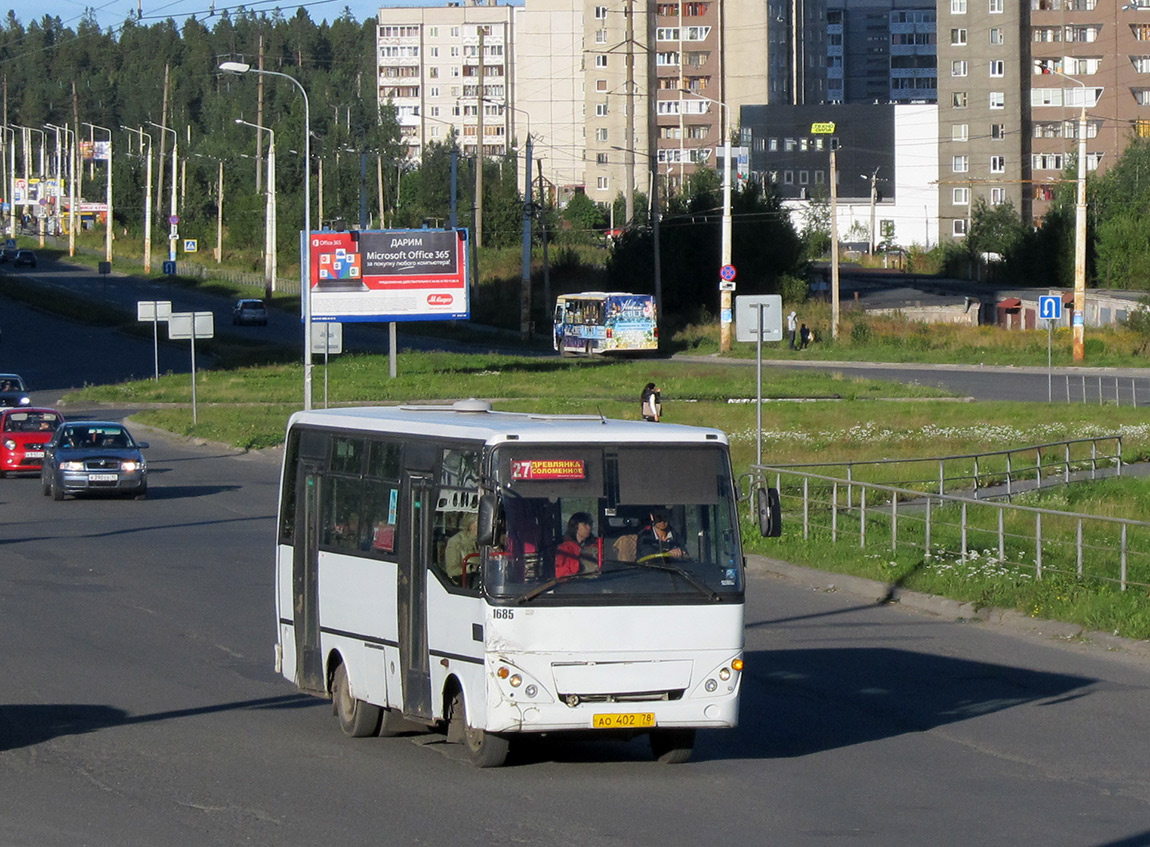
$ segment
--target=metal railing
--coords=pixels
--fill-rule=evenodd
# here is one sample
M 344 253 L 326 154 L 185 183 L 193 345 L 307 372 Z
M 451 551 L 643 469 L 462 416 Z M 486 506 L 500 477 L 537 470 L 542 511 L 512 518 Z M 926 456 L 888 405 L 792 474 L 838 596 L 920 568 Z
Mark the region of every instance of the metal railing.
M 1109 435 L 1060 441 L 984 453 L 900 459 L 854 460 L 834 462 L 779 464 L 772 467 L 787 470 L 823 470 L 843 468 L 847 485 L 855 481 L 880 483 L 940 495 L 961 493 L 975 498 L 1004 497 L 1008 499 L 1021 491 L 1079 480 L 1122 475 L 1122 436 Z M 752 472 L 761 472 L 765 468 L 752 465 Z
M 801 529 L 803 539 L 856 544 L 862 550 L 912 550 L 928 559 L 950 556 L 963 563 L 977 558 L 1016 573 L 1032 573 L 1037 580 L 1051 574 L 1115 584 L 1124 592 L 1129 586 L 1150 587 L 1150 522 L 1064 511 L 983 499 L 923 492 L 910 488 L 849 480 L 783 467 L 759 467 L 760 480 L 772 483 L 779 491 L 785 527 Z
M 1150 380 L 1143 378 L 1093 375 L 1080 375 L 1063 374 L 1065 403 L 1073 403 L 1105 405 L 1110 404 L 1119 406 L 1126 405 L 1136 406 L 1150 404 Z M 1050 399 L 1054 402 L 1062 402 L 1057 389 L 1052 389 L 1052 395 Z

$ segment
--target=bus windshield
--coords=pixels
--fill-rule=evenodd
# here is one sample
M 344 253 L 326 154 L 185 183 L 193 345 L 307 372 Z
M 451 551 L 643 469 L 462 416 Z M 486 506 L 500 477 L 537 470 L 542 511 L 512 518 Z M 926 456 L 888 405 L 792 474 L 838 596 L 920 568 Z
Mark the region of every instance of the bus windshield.
M 519 445 L 502 446 L 495 452 L 493 470 L 501 497 L 501 522 L 484 564 L 484 582 L 489 598 L 536 604 L 591 600 L 626 603 L 638 601 L 705 603 L 742 598 L 743 584 L 742 556 L 727 453 L 717 445 L 621 445 L 617 447 L 581 444 L 568 447 Z

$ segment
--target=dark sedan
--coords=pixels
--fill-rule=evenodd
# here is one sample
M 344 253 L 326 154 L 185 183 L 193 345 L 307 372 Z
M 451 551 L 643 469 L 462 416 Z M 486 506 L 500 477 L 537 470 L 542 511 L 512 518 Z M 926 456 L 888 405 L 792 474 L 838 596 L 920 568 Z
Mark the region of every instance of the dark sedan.
M 26 386 L 22 378 L 16 374 L 0 374 L 0 407 L 16 407 L 29 406 L 31 402 Z
M 147 464 L 141 451 L 149 445 L 145 442 L 136 442 L 121 423 L 102 421 L 77 421 L 66 423 L 59 428 L 46 446 L 41 471 L 42 493 L 60 501 L 68 494 L 99 494 L 104 493 L 130 495 L 143 500 L 147 493 Z
M 17 251 L 13 261 L 14 267 L 30 267 L 35 268 L 37 264 L 36 254 L 32 251 L 22 249 Z

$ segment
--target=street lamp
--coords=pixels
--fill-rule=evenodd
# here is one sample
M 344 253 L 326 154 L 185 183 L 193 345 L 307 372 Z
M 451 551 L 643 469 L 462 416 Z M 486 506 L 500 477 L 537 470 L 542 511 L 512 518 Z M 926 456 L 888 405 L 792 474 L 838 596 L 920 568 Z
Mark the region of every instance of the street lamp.
M 141 155 L 144 148 L 144 139 L 147 138 L 146 171 L 144 205 L 144 249 L 143 266 L 145 274 L 151 274 L 152 202 L 152 153 L 153 141 L 150 135 L 141 129 L 136 129 L 121 125 L 121 130 L 138 133 L 140 137 Z
M 39 172 L 41 180 L 45 177 L 45 143 L 46 135 L 42 129 L 12 125 L 22 130 L 22 139 L 24 150 L 24 166 L 25 178 L 29 191 L 31 187 L 30 175 L 31 145 L 32 145 L 31 134 L 36 133 L 41 134 L 40 153 L 40 163 Z M 37 213 L 36 217 L 39 231 L 39 247 L 43 248 L 45 244 L 45 219 L 36 208 Z M 36 199 L 40 200 L 38 191 Z
M 238 74 L 252 73 L 285 78 L 295 85 L 303 97 L 305 116 L 304 151 L 305 172 L 304 193 L 304 237 L 302 242 L 301 271 L 301 295 L 303 303 L 305 338 L 304 347 L 304 410 L 312 409 L 312 361 L 311 346 L 312 324 L 311 301 L 310 232 L 310 171 L 311 167 L 310 144 L 310 107 L 307 94 L 301 83 L 293 77 L 284 73 L 253 68 L 247 63 L 229 61 L 219 64 L 219 70 Z
M 172 152 L 171 170 L 172 170 L 170 196 L 169 232 L 169 262 L 176 262 L 176 241 L 178 233 L 177 197 L 178 167 L 178 134 L 175 130 L 158 123 L 148 121 L 149 125 L 167 132 L 172 132 L 174 138 Z
M 726 111 L 726 119 L 722 128 L 724 142 L 723 204 L 721 238 L 721 268 L 725 268 L 731 264 L 732 223 L 731 218 L 731 176 L 730 109 L 726 103 L 697 93 L 688 89 L 680 88 L 681 92 L 718 105 Z M 720 352 L 729 352 L 731 345 L 732 301 L 730 292 L 720 282 Z
M 275 141 L 275 132 L 271 129 L 237 118 L 234 123 L 248 126 L 268 133 L 270 137 L 267 161 L 266 220 L 265 225 L 265 296 L 269 298 L 274 293 L 277 268 L 276 251 L 277 238 L 276 221 Z
M 5 189 L 6 193 L 9 198 L 9 237 L 15 239 L 16 235 L 15 222 L 16 211 L 15 196 L 15 130 L 7 125 L 0 128 L 6 134 L 4 142 L 7 146 L 10 164 L 7 182 Z M 7 141 L 7 134 L 11 135 L 11 140 Z
M 67 175 L 69 187 L 69 256 L 75 256 L 76 222 L 76 206 L 77 202 L 76 189 L 76 159 L 77 153 L 75 141 L 75 132 L 68 127 L 46 124 L 45 126 L 57 131 L 57 144 L 59 149 L 59 132 L 63 131 L 65 138 L 64 145 L 68 151 Z M 63 169 L 58 164 L 58 171 L 63 174 Z M 69 145 L 69 134 L 71 134 L 71 142 Z
M 86 122 L 81 125 L 89 127 L 93 130 L 100 130 L 108 133 L 106 201 L 106 212 L 105 261 L 111 263 L 113 254 L 113 204 L 112 181 L 112 130 Z M 95 158 L 94 143 L 93 141 L 93 158 Z
M 1075 228 L 1074 313 L 1072 319 L 1072 341 L 1073 361 L 1084 361 L 1085 286 L 1086 244 L 1086 144 L 1087 124 L 1086 101 L 1086 84 L 1038 61 L 1036 65 L 1042 74 L 1055 74 L 1078 85 L 1081 90 L 1081 105 L 1078 126 L 1077 185 Z

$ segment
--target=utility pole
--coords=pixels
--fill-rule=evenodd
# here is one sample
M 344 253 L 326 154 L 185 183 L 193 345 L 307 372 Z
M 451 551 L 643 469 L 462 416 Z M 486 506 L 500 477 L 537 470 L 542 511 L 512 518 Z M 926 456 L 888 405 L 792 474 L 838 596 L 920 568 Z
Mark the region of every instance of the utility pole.
M 537 164 L 539 177 L 539 214 L 542 248 L 543 270 L 543 293 L 545 308 L 550 310 L 552 306 L 549 271 L 548 238 L 546 225 L 547 203 L 542 165 L 542 159 L 538 159 Z
M 877 175 L 879 168 L 876 166 L 870 178 L 870 237 L 869 254 L 873 258 L 876 247 L 876 240 L 875 221 L 877 194 Z
M 829 154 L 831 213 L 831 266 L 832 330 L 832 338 L 837 340 L 839 332 L 840 300 L 839 257 L 839 244 L 837 218 L 837 166 L 836 149 L 832 146 Z
M 262 129 L 264 125 L 264 75 L 257 75 L 257 116 L 256 123 L 258 127 Z M 256 194 L 260 193 L 262 189 L 262 182 L 261 165 L 263 160 L 262 139 L 261 134 L 258 129 L 256 134 L 257 146 L 255 161 L 256 183 Z M 264 42 L 262 31 L 259 37 L 257 66 L 258 70 L 264 70 Z
M 474 220 L 476 248 L 482 247 L 482 224 L 484 139 L 484 90 L 485 76 L 484 71 L 485 27 L 481 25 L 478 29 L 478 49 L 479 57 L 477 103 L 478 121 L 477 125 L 476 168 L 475 186 L 476 198 L 475 202 L 476 206 Z
M 633 0 L 627 0 L 624 13 L 626 21 L 625 36 L 627 49 L 625 53 L 626 71 L 626 137 L 624 145 L 626 160 L 624 195 L 625 203 L 625 219 L 624 226 L 630 226 L 634 220 L 635 145 L 635 127 L 634 108 L 635 104 L 634 57 L 634 21 Z M 612 209 L 615 204 L 612 198 Z
M 523 200 L 522 229 L 522 269 L 520 323 L 521 341 L 528 341 L 531 335 L 531 248 L 532 200 L 530 188 L 533 153 L 531 137 L 529 133 L 526 140 L 525 169 L 525 183 L 526 189 Z

